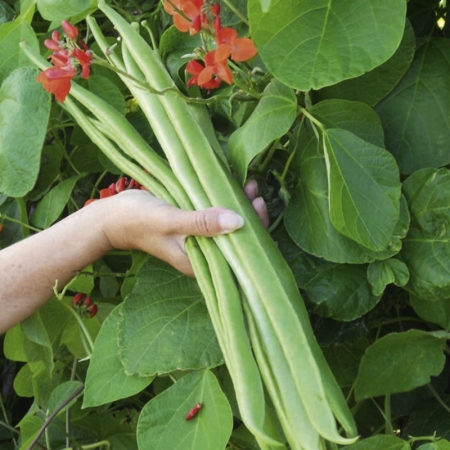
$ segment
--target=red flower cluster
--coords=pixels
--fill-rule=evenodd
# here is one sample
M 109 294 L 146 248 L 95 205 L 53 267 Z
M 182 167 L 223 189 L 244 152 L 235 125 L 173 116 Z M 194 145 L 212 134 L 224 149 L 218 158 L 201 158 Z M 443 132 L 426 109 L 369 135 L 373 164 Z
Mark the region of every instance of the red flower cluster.
M 129 180 L 125 177 L 121 177 L 115 183 L 111 183 L 108 187 L 100 190 L 100 194 L 99 199 L 103 199 L 104 198 L 110 197 L 124 191 L 128 189 L 146 189 L 133 179 Z M 86 206 L 97 200 L 97 198 L 93 198 L 87 200 L 83 206 Z
M 73 296 L 72 302 L 72 307 L 78 311 L 80 315 L 84 315 L 90 318 L 94 317 L 98 311 L 98 307 L 91 299 L 91 297 L 82 293 L 78 293 Z
M 183 32 L 189 31 L 191 35 L 201 32 L 213 36 L 215 49 L 205 52 L 202 63 L 196 60 L 192 60 L 187 64 L 186 71 L 193 76 L 188 80 L 188 86 L 197 85 L 202 88 L 211 89 L 219 88 L 222 80 L 231 85 L 233 81 L 233 75 L 227 64 L 229 58 L 237 62 L 242 62 L 250 59 L 256 55 L 257 51 L 252 40 L 248 38 L 238 38 L 236 30 L 221 26 L 220 11 L 220 6 L 217 2 L 209 6 L 205 4 L 205 0 L 164 0 L 164 8 L 167 13 L 172 15 L 175 27 Z
M 54 51 L 50 58 L 53 66 L 40 73 L 37 78 L 37 81 L 42 83 L 44 89 L 54 95 L 58 101 L 63 102 L 69 93 L 71 86 L 71 81 L 78 73 L 78 68 L 81 68 L 81 77 L 85 79 L 89 77 L 92 58 L 92 53 L 88 48 L 86 44 L 81 40 L 76 43 L 78 33 L 78 29 L 67 21 L 63 21 L 62 26 L 65 38 L 61 41 L 61 34 L 57 31 L 52 32 L 52 39 L 46 39 L 44 44 L 48 49 Z

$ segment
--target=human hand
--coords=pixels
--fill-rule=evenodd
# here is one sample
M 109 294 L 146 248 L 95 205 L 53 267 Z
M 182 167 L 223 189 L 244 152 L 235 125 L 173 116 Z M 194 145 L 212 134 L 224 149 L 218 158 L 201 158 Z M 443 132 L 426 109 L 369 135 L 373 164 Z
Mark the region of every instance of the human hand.
M 186 275 L 193 276 L 193 270 L 185 251 L 185 241 L 188 236 L 202 236 L 209 237 L 229 233 L 243 226 L 244 222 L 241 216 L 234 212 L 222 207 L 215 207 L 197 211 L 185 211 L 168 204 L 145 191 L 129 190 L 95 203 L 96 207 L 104 208 L 104 211 L 99 211 L 99 215 L 107 218 L 102 228 L 111 248 L 126 249 L 138 249 L 144 251 L 165 261 Z M 264 201 L 257 194 L 257 187 L 256 180 L 248 183 L 244 190 L 265 227 L 268 223 L 268 216 Z

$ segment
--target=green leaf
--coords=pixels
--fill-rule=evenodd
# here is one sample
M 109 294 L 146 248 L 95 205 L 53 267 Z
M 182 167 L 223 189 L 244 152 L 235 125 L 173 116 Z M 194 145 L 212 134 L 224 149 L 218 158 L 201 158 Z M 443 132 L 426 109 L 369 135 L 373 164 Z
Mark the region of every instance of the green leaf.
M 118 339 L 118 324 L 120 320 L 120 310 L 123 305 L 119 305 L 110 314 L 103 323 L 94 345 L 94 349 L 86 377 L 83 408 L 101 405 L 112 402 L 119 399 L 129 397 L 140 392 L 148 386 L 152 381 L 154 377 L 140 377 L 127 375 L 124 370 L 119 358 Z
M 297 115 L 297 103 L 295 94 L 291 89 L 276 80 L 272 80 L 265 90 L 262 98 L 259 102 L 256 108 L 244 125 L 236 130 L 230 137 L 229 141 L 230 155 L 233 167 L 236 173 L 236 177 L 241 184 L 244 184 L 249 163 L 269 145 L 275 140 L 283 136 L 289 130 Z
M 297 153 L 297 157 L 294 162 L 295 168 L 298 172 L 299 183 L 293 193 L 285 214 L 285 226 L 290 236 L 299 247 L 310 254 L 338 263 L 363 263 L 386 258 L 395 255 L 401 248 L 401 239 L 405 236 L 408 229 L 409 217 L 406 202 L 402 196 L 400 200 L 400 216 L 390 241 L 386 248 L 380 252 L 376 252 L 360 245 L 356 242 L 337 231 L 331 222 L 328 198 L 328 183 L 326 165 L 321 146 L 310 126 L 307 122 L 301 132 Z M 371 139 L 378 139 L 378 133 L 374 127 L 375 134 L 369 131 L 373 127 L 362 126 L 362 130 L 366 129 L 365 135 Z M 353 124 L 351 120 L 346 121 L 346 126 L 351 124 L 353 128 L 358 128 L 358 122 L 355 118 Z M 365 121 L 368 116 L 362 115 L 360 120 Z
M 94 288 L 93 266 L 91 265 L 86 267 L 79 273 L 68 283 L 67 288 L 69 290 L 77 293 L 78 292 L 82 293 L 87 294 L 91 293 Z
M 206 368 L 214 367 L 222 363 L 222 355 L 202 295 L 195 279 L 187 277 L 165 263 L 153 258 L 146 263 L 138 273 L 136 284 L 131 294 L 126 298 L 121 313 L 120 334 L 119 343 L 121 360 L 127 373 L 142 376 L 148 376 L 180 370 Z
M 6 334 L 4 339 L 3 350 L 5 357 L 13 361 L 17 361 L 26 362 L 27 358 L 25 348 L 25 344 L 26 338 L 24 332 L 19 324 L 8 330 Z
M 439 375 L 444 368 L 445 358 L 443 353 L 448 335 L 444 332 L 429 333 L 424 331 L 412 329 L 404 333 L 392 333 L 378 340 L 368 348 L 361 362 L 355 385 L 355 397 L 357 401 L 376 396 L 405 392 L 426 384 L 430 381 L 430 377 Z
M 38 176 L 42 146 L 45 138 L 50 108 L 50 97 L 36 81 L 38 71 L 33 68 L 22 67 L 13 71 L 9 77 L 4 80 L 0 90 L 0 127 L 2 131 L 0 138 L 0 191 L 12 197 L 19 197 L 23 196 L 32 189 Z
M 169 71 L 175 80 L 182 82 L 185 80 L 180 78 L 179 73 L 180 68 L 188 62 L 192 57 L 193 49 L 201 47 L 202 45 L 200 34 L 198 34 L 191 36 L 179 31 L 175 26 L 171 26 L 162 34 L 159 46 L 159 50 L 164 61 Z
M 14 19 L 15 13 L 11 8 L 4 0 L 0 1 L 0 25 L 8 22 Z
M 450 249 L 449 225 L 450 221 L 450 171 L 446 169 L 434 169 L 430 168 L 417 171 L 404 182 L 403 190 L 409 205 L 411 216 L 411 223 L 409 232 L 403 243 L 403 248 L 400 256 L 409 269 L 410 277 L 406 289 L 418 297 L 428 300 L 444 300 L 450 298 L 450 268 L 447 262 Z
M 360 317 L 372 309 L 379 301 L 381 295 L 374 295 L 372 291 L 366 275 L 366 266 L 360 265 L 350 265 L 329 263 L 322 265 L 317 272 L 303 288 L 306 294 L 306 300 L 312 305 L 314 312 L 324 317 L 328 317 L 342 321 L 350 321 Z
M 408 442 L 401 439 L 395 436 L 389 435 L 376 435 L 362 440 L 346 448 L 349 450 L 410 450 L 411 448 Z
M 401 172 L 409 174 L 419 169 L 429 167 L 440 167 L 450 163 L 450 155 L 447 144 L 450 139 L 450 79 L 447 75 L 450 69 L 450 41 L 446 39 L 426 39 L 418 48 L 414 59 L 409 70 L 390 95 L 380 102 L 376 109 L 382 120 L 386 135 L 386 147 L 397 159 Z
M 77 175 L 65 180 L 58 184 L 48 192 L 38 204 L 32 216 L 31 221 L 33 225 L 42 229 L 48 228 L 51 225 L 57 220 L 63 211 L 78 180 L 85 175 Z
M 78 15 L 84 14 L 86 15 L 96 9 L 97 1 L 93 0 L 37 0 L 37 6 L 41 15 L 45 20 L 61 22 L 62 21 Z
M 392 156 L 385 150 L 362 140 L 350 132 L 340 129 L 329 129 L 324 132 L 325 148 L 325 154 L 328 174 L 330 219 L 335 228 L 341 233 L 360 244 L 376 252 L 385 249 L 391 241 L 394 229 L 399 219 L 399 202 L 401 191 L 398 169 Z
M 84 385 L 78 381 L 66 381 L 56 386 L 52 392 L 50 396 L 47 409 L 50 413 L 54 412 L 58 408 L 65 402 L 68 402 L 64 406 L 58 413 L 59 414 L 63 413 L 75 403 L 78 398 L 82 393 L 80 389 Z M 69 397 L 71 399 L 68 403 Z
M 99 75 L 92 74 L 89 78 L 87 82 L 90 91 L 95 94 L 99 97 L 107 102 L 123 115 L 125 115 L 126 111 L 126 104 L 125 99 L 120 90 L 118 86 L 112 81 L 106 77 Z
M 403 431 L 406 436 L 438 436 L 446 439 L 450 439 L 450 416 L 448 413 L 449 397 L 445 394 L 440 401 L 434 398 L 427 401 L 421 401 L 409 416 L 407 425 Z
M 410 295 L 410 301 L 411 305 L 418 316 L 426 321 L 439 325 L 445 330 L 450 331 L 450 299 L 437 300 L 421 299 L 414 295 Z
M 58 178 L 60 173 L 61 167 L 60 167 L 63 156 L 63 150 L 60 145 L 44 145 L 42 151 L 40 167 L 38 178 L 33 190 L 28 194 L 28 198 L 35 199 L 40 198 Z
M 21 367 L 21 368 L 17 374 L 14 379 L 14 390 L 19 396 L 24 397 L 33 397 L 34 395 L 33 383 L 32 382 L 33 378 L 33 374 L 28 363 Z
M 372 105 L 376 104 L 393 90 L 408 69 L 413 59 L 415 48 L 415 35 L 409 22 L 407 20 L 403 38 L 398 49 L 391 58 L 381 65 L 367 73 L 358 77 L 343 81 L 335 85 L 324 88 L 320 91 L 320 99 L 337 98 L 359 101 Z
M 405 22 L 406 4 L 405 0 L 398 0 L 387 2 L 383 0 L 354 0 L 338 1 L 318 0 L 313 2 L 306 0 L 273 0 L 266 14 L 261 10 L 260 0 L 249 0 L 248 8 L 251 33 L 263 61 L 273 75 L 287 85 L 303 91 L 320 88 L 361 75 L 380 65 L 393 55 L 401 41 Z
M 351 132 L 361 139 L 383 149 L 384 143 L 384 132 L 380 118 L 371 107 L 366 104 L 359 101 L 353 101 L 338 99 L 330 99 L 319 102 L 307 110 L 327 128 L 340 128 Z
M 367 344 L 365 340 L 362 340 L 354 342 L 337 345 L 328 345 L 321 348 L 331 369 L 340 387 L 344 388 L 352 386 L 356 378 L 360 362 L 366 348 Z
M 408 282 L 409 276 L 409 272 L 407 266 L 401 261 L 395 258 L 391 258 L 381 261 L 376 261 L 370 264 L 367 272 L 367 276 L 372 288 L 374 295 L 381 295 L 388 284 L 393 283 L 398 286 L 403 286 Z
M 13 22 L 6 23 L 0 26 L 0 82 L 3 82 L 16 69 L 22 67 L 32 67 L 33 63 L 28 58 L 20 49 L 19 44 L 22 40 L 26 40 L 28 45 L 38 53 L 39 45 L 33 29 L 26 21 L 19 18 Z
M 424 444 L 417 448 L 417 450 L 450 450 L 450 442 L 446 440 L 443 439 L 436 442 L 432 442 L 425 444 Z
M 21 327 L 25 337 L 26 337 L 25 346 L 25 352 L 27 356 L 27 360 L 29 363 L 38 362 L 42 362 L 44 365 L 48 373 L 51 373 L 54 367 L 53 352 L 52 345 L 46 329 L 41 318 L 39 310 L 32 315 L 21 322 Z
M 226 397 L 221 390 L 216 378 L 210 371 L 189 373 L 171 387 L 150 401 L 143 409 L 140 415 L 137 430 L 139 449 L 165 450 L 170 449 L 196 450 L 201 449 L 224 449 L 232 432 L 232 413 Z M 185 421 L 185 416 L 198 402 L 202 403 L 202 407 L 196 416 L 190 421 Z

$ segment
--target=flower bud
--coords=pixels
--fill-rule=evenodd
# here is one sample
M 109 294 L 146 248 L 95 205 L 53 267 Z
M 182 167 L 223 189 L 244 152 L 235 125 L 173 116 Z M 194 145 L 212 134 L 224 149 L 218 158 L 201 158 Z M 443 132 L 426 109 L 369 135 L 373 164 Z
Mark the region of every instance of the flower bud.
M 80 307 L 84 297 L 84 294 L 82 293 L 78 293 L 76 294 L 75 294 L 72 300 L 72 307 L 76 309 Z
M 70 39 L 74 40 L 77 38 L 78 34 L 78 28 L 73 25 L 69 22 L 65 20 L 63 20 L 62 23 L 62 27 L 65 33 Z

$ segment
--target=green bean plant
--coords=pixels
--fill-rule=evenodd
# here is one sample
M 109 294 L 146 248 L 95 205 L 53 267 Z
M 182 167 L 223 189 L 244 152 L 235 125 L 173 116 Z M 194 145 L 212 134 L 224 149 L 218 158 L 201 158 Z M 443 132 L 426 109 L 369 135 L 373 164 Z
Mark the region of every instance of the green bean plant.
M 0 2 L 0 249 L 47 227 L 90 202 L 133 188 L 144 188 L 171 204 L 189 210 L 223 205 L 243 215 L 244 228 L 215 238 L 188 238 L 186 248 L 197 278 L 188 278 L 159 260 L 138 252 L 113 251 L 79 273 L 66 287 L 55 285 L 53 298 L 34 315 L 7 332 L 3 339 L 0 448 L 208 450 L 446 449 L 450 448 L 447 346 L 450 324 L 450 274 L 446 263 L 450 214 L 449 131 L 450 85 L 445 0 L 350 0 L 343 2 L 292 0 L 111 0 L 20 0 Z M 271 218 L 266 230 L 244 195 L 243 185 L 256 178 Z

